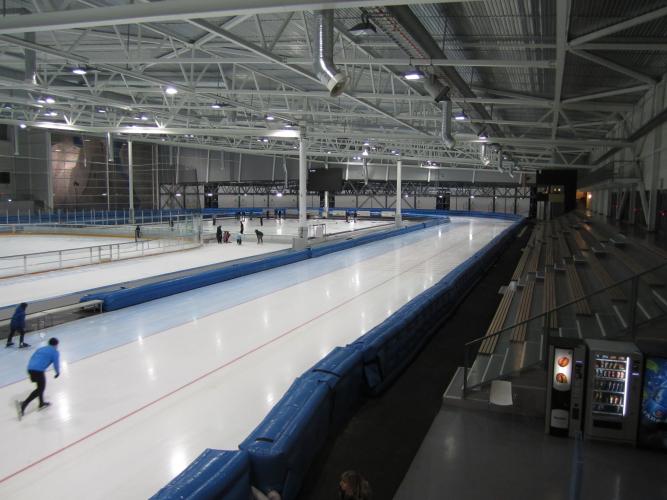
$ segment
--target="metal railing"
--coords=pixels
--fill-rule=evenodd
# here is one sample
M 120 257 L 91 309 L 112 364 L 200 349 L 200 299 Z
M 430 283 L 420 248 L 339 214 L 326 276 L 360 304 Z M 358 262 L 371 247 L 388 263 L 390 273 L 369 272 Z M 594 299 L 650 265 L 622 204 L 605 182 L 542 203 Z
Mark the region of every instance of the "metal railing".
M 176 224 L 148 224 L 140 227 L 141 236 L 138 240 L 40 252 L 20 254 L 0 257 L 0 278 L 102 263 L 193 248 L 201 245 L 201 216 L 182 217 Z M 16 234 L 45 235 L 55 235 L 135 238 L 135 225 L 104 225 L 100 226 L 51 224 L 15 224 L 3 227 L 4 231 Z
M 498 378 L 516 375 L 529 368 L 544 366 L 550 338 L 554 336 L 584 338 L 596 337 L 612 339 L 621 337 L 635 339 L 637 329 L 667 317 L 667 293 L 655 283 L 658 279 L 667 284 L 667 262 L 565 303 L 526 320 L 504 328 L 496 333 L 467 342 L 464 347 L 463 396 L 467 395 L 468 391 Z M 587 301 L 594 313 L 589 316 L 577 315 L 576 306 L 583 301 Z M 482 344 L 493 340 L 495 347 L 491 353 L 479 353 Z M 502 346 L 504 351 L 497 351 Z M 525 337 L 521 336 L 522 329 Z
M 137 257 L 177 251 L 198 246 L 196 242 L 188 239 L 160 239 L 140 240 L 136 242 L 128 242 L 35 253 L 0 257 L 0 277 L 4 278 L 21 275 L 62 269 L 72 267 L 104 263 Z

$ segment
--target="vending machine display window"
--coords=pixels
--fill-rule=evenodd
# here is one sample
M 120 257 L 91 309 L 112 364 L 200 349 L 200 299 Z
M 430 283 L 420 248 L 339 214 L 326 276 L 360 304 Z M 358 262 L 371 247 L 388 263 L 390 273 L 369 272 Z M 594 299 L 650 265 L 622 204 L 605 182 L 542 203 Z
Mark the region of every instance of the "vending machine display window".
M 627 413 L 626 398 L 628 387 L 628 373 L 630 369 L 630 358 L 625 356 L 605 354 L 594 354 L 594 365 L 593 402 L 592 413 L 597 414 L 625 417 Z

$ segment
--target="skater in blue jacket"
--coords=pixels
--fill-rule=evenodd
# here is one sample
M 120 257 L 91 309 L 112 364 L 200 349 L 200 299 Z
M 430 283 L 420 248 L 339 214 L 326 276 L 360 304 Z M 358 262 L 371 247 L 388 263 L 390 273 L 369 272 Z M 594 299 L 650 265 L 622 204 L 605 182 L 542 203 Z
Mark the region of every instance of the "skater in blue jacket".
M 10 323 L 10 333 L 6 345 L 7 348 L 15 344 L 12 341 L 15 331 L 20 333 L 19 348 L 26 348 L 31 346 L 24 342 L 25 328 L 25 321 L 26 311 L 28 304 L 23 302 L 16 308 Z
M 43 409 L 49 406 L 49 402 L 44 401 L 43 396 L 46 385 L 45 371 L 53 364 L 55 371 L 55 378 L 58 378 L 60 374 L 60 356 L 57 347 L 59 343 L 58 338 L 51 338 L 47 345 L 36 350 L 31 357 L 28 364 L 28 372 L 31 381 L 37 384 L 37 388 L 22 402 L 16 400 L 16 404 L 19 420 L 23 417 L 26 408 L 32 400 L 39 397 L 39 409 Z

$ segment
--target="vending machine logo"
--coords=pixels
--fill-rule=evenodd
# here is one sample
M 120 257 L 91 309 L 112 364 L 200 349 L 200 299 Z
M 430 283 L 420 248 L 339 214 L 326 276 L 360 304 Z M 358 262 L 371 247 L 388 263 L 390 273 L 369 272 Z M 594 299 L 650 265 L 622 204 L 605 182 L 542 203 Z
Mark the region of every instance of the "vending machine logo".
M 553 364 L 554 368 L 553 373 L 553 387 L 555 390 L 564 392 L 570 390 L 572 377 L 572 364 L 573 350 L 569 349 L 555 348 Z

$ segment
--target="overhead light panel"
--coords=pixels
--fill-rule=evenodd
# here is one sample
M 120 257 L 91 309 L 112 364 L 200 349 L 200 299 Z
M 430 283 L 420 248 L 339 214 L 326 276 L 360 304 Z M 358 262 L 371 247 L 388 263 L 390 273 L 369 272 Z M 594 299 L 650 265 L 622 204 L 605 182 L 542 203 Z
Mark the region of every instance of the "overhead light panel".
M 98 113 L 105 114 L 107 112 L 106 109 L 102 108 L 98 108 L 97 111 Z
M 266 115 L 265 118 L 267 121 L 274 121 L 275 119 L 276 118 L 272 115 Z
M 454 118 L 457 121 L 463 121 L 467 119 L 467 116 L 465 115 L 466 114 L 462 112 L 455 115 Z
M 73 74 L 82 76 L 87 74 L 88 70 L 86 67 L 80 66 L 76 66 L 72 68 L 71 71 Z
M 24 123 L 20 123 L 19 126 L 19 128 L 24 129 L 28 128 L 26 127 L 28 126 Z
M 426 77 L 425 76 L 425 75 L 421 70 L 417 69 L 411 69 L 403 74 L 403 78 L 410 81 L 420 80 Z
M 486 132 L 480 132 L 478 136 L 478 137 L 480 140 L 484 140 L 488 139 L 488 134 L 487 136 Z
M 48 96 L 46 97 L 45 98 L 45 102 L 48 104 L 54 104 L 56 102 L 54 97 Z
M 171 86 L 167 86 L 165 89 L 165 93 L 169 95 L 174 95 L 178 93 L 178 91 L 175 87 Z
M 349 30 L 349 33 L 354 36 L 364 36 L 373 35 L 377 33 L 376 27 L 371 23 L 367 14 L 362 14 L 362 21 L 354 26 Z

